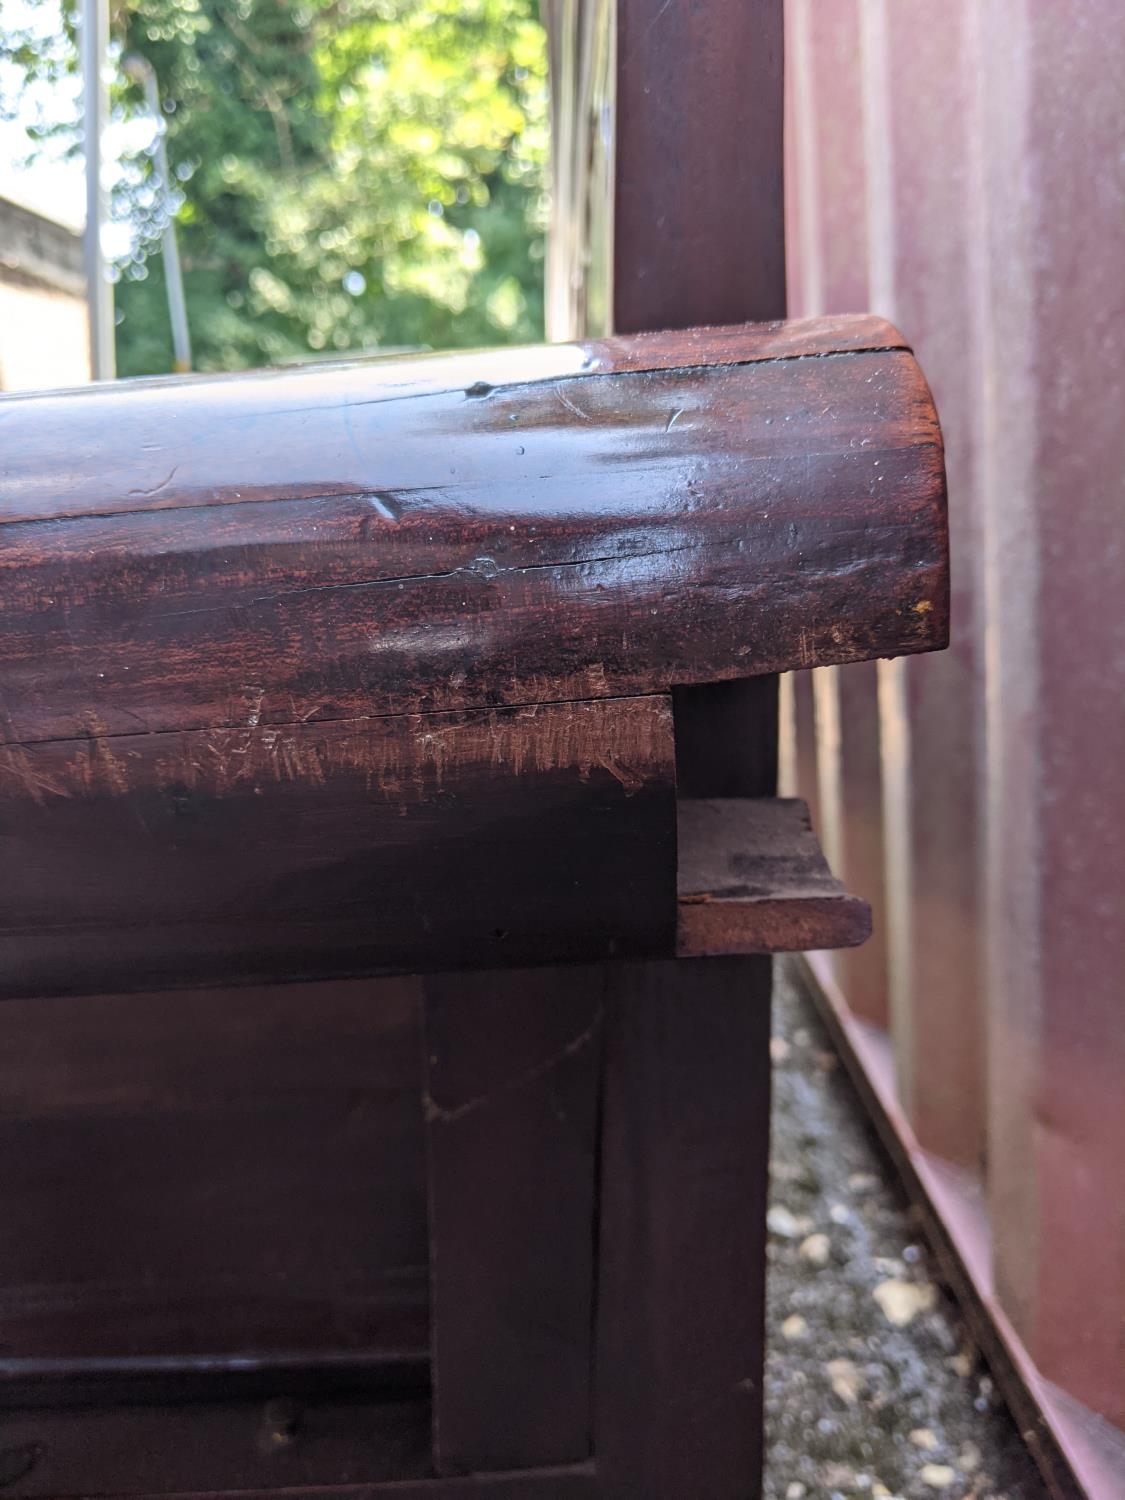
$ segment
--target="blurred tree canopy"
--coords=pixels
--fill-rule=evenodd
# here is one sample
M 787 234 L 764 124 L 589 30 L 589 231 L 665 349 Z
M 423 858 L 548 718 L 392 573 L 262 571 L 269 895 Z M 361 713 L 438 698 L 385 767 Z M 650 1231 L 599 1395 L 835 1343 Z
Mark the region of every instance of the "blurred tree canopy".
M 157 194 L 147 151 L 124 160 L 113 192 L 113 216 L 133 229 L 133 251 L 118 269 L 118 362 L 121 375 L 167 371 L 173 363 L 158 236 L 170 211 L 176 216 L 196 368 L 232 369 L 384 347 L 480 345 L 542 337 L 542 267 L 547 134 L 546 51 L 535 0 L 115 0 L 112 22 L 115 55 L 141 54 L 157 72 L 173 190 Z M 76 66 L 73 0 L 63 0 L 68 37 L 45 44 L 33 28 L 0 28 L 8 111 L 18 86 L 45 82 Z M 144 96 L 119 68 L 111 102 L 118 120 L 144 114 Z M 72 118 L 44 127 L 56 133 L 77 130 Z M 23 0 L 26 11 L 52 0 Z

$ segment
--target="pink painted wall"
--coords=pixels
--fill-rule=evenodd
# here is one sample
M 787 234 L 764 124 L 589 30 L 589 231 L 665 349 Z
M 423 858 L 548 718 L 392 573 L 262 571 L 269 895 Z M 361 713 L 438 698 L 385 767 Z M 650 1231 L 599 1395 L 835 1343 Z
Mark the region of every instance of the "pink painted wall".
M 982 1175 L 990 1207 L 993 1273 L 1000 1301 L 1041 1373 L 1094 1411 L 1125 1427 L 1125 609 L 1125 172 L 1121 141 L 1125 8 L 1118 0 L 787 0 L 790 310 L 795 314 L 869 308 L 892 318 L 913 342 L 933 388 L 946 436 L 954 567 L 953 646 L 944 656 L 880 665 L 877 675 L 839 668 L 798 689 L 797 774 L 817 798 L 822 837 L 852 887 L 874 898 L 881 928 L 865 961 L 840 964 L 835 978 L 857 1015 L 890 1026 L 901 1101 L 923 1148 Z

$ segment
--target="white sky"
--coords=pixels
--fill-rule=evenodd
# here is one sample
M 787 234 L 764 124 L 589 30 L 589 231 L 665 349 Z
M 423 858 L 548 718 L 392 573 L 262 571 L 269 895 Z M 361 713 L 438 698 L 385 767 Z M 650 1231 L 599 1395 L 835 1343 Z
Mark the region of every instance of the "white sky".
M 26 127 L 49 120 L 56 109 L 55 120 L 72 119 L 82 91 L 77 76 L 55 92 L 39 89 L 27 100 L 20 119 L 0 123 L 0 195 L 80 232 L 85 224 L 85 166 L 81 154 L 67 157 L 61 143 L 41 144 L 34 165 L 24 165 L 31 144 Z M 117 163 L 124 151 L 143 149 L 153 132 L 146 121 L 111 122 L 105 130 L 103 142 L 103 180 L 108 190 L 117 176 Z M 2 0 L 5 24 L 14 28 L 33 25 L 45 40 L 62 34 L 61 8 L 56 4 L 31 6 L 26 0 Z M 128 253 L 133 239 L 129 225 L 105 224 L 102 233 L 103 253 L 112 260 Z
M 44 160 L 27 170 L 19 164 L 27 149 L 27 137 L 21 122 L 0 122 L 0 196 L 13 200 L 34 211 L 64 224 L 77 231 L 83 228 L 85 217 L 85 194 L 84 165 L 81 158 L 54 161 Z

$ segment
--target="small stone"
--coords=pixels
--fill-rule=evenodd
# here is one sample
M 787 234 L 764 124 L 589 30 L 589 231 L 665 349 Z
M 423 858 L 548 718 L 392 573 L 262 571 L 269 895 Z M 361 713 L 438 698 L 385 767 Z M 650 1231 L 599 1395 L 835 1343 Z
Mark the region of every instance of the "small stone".
M 785 1339 L 791 1341 L 803 1340 L 808 1334 L 808 1325 L 805 1319 L 799 1314 L 792 1314 L 782 1322 L 780 1331 Z
M 921 1482 L 931 1488 L 943 1490 L 952 1485 L 956 1479 L 956 1472 L 950 1465 L 932 1464 L 924 1464 L 919 1473 L 919 1478 Z
M 821 1267 L 826 1266 L 830 1258 L 831 1244 L 828 1236 L 822 1233 L 814 1233 L 806 1237 L 798 1247 L 798 1254 L 805 1260 L 816 1266 Z
M 847 1225 L 851 1220 L 851 1213 L 849 1209 L 841 1204 L 834 1203 L 830 1207 L 829 1212 L 829 1216 L 832 1222 L 838 1225 Z
M 977 1444 L 971 1441 L 965 1441 L 958 1455 L 958 1466 L 965 1474 L 972 1474 L 979 1468 L 983 1457 L 981 1450 Z
M 838 1065 L 838 1057 L 833 1053 L 822 1051 L 817 1051 L 814 1056 L 815 1065 L 819 1071 L 826 1074 L 834 1071 Z
M 973 1367 L 973 1358 L 968 1352 L 962 1352 L 946 1360 L 947 1367 L 960 1377 L 966 1379 L 971 1375 Z
M 767 1216 L 767 1226 L 770 1233 L 776 1237 L 784 1239 L 798 1239 L 808 1232 L 811 1222 L 807 1219 L 798 1217 L 782 1205 L 775 1205 L 769 1209 Z
M 853 1362 L 847 1359 L 841 1358 L 830 1361 L 825 1367 L 828 1374 L 833 1392 L 848 1406 L 855 1406 L 865 1386 L 864 1376 Z
M 773 1063 L 779 1065 L 785 1062 L 790 1055 L 791 1049 L 789 1044 L 783 1036 L 772 1036 L 769 1043 L 770 1056 Z
M 883 1277 L 900 1278 L 904 1276 L 906 1268 L 903 1262 L 897 1259 L 885 1257 L 873 1257 L 874 1268 Z
M 850 1174 L 847 1184 L 850 1190 L 854 1192 L 865 1192 L 870 1191 L 879 1185 L 879 1178 L 873 1174 L 862 1172 Z
M 917 1428 L 910 1431 L 909 1436 L 910 1442 L 920 1449 L 931 1452 L 936 1450 L 939 1446 L 937 1437 L 931 1429 L 925 1428 Z
M 830 1462 L 825 1465 L 823 1472 L 824 1483 L 832 1490 L 852 1490 L 856 1488 L 856 1474 L 850 1466 L 835 1462 Z
M 919 1313 L 931 1310 L 937 1303 L 937 1288 L 930 1282 L 908 1282 L 896 1279 L 889 1279 L 880 1283 L 874 1290 L 872 1295 L 889 1321 L 896 1327 L 905 1327 L 912 1323 Z
M 807 1493 L 806 1485 L 798 1481 L 794 1481 L 787 1486 L 786 1493 L 786 1500 L 802 1500 Z

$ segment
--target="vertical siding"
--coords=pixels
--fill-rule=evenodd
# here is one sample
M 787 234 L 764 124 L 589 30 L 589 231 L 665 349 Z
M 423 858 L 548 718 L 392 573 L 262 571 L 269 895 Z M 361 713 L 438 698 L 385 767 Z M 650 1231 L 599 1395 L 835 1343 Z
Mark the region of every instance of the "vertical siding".
M 994 1049 L 995 1117 L 1007 1172 L 1025 1182 L 1019 1205 L 1035 1215 L 1035 1254 L 1028 1253 L 1026 1227 L 997 1214 L 996 1276 L 1042 1372 L 1120 1425 L 1125 1425 L 1125 852 L 1125 424 L 1125 199 L 1121 147 L 1121 91 L 1125 68 L 1125 16 L 1111 0 L 1042 7 L 1024 2 L 1011 19 L 1020 44 L 1014 66 L 991 68 L 984 89 L 993 116 L 1003 88 L 1019 121 L 1020 170 L 990 184 L 990 238 L 997 252 L 1018 234 L 1025 266 L 1013 289 L 1028 320 L 1017 347 L 1027 455 L 1018 494 L 1005 471 L 994 468 L 991 487 L 989 732 L 999 740 L 988 767 L 991 902 L 996 950 L 1024 947 L 1019 969 L 1001 961 L 994 981 L 1000 1020 Z M 1010 1037 L 1021 1058 L 1020 1089 L 1007 1090 L 1001 1044 Z M 1009 291 L 1010 260 L 994 256 L 989 291 L 998 303 Z M 1000 60 L 997 29 L 986 37 L 986 57 Z M 1002 409 L 994 419 L 999 432 L 1009 419 Z
M 901 956 L 909 1007 L 909 1062 L 904 1062 L 904 1097 L 921 1145 L 961 1165 L 979 1167 L 984 1152 L 983 1019 L 978 945 L 982 892 L 978 854 L 979 796 L 975 735 L 981 680 L 980 621 L 975 583 L 979 545 L 977 394 L 965 370 L 974 355 L 969 242 L 965 220 L 965 179 L 973 121 L 966 69 L 965 3 L 897 0 L 886 9 L 880 74 L 868 78 L 870 88 L 886 90 L 891 249 L 889 313 L 909 332 L 930 381 L 945 431 L 950 500 L 952 592 L 952 645 L 941 657 L 889 669 L 900 685 L 908 724 L 910 765 L 903 817 L 909 821 L 906 857 L 911 861 L 909 947 Z
M 815 686 L 793 679 L 791 775 L 817 796 L 822 835 L 850 884 L 872 898 L 883 917 L 865 961 L 837 962 L 831 976 L 854 1016 L 890 1027 L 900 1105 L 922 1149 L 983 1179 L 990 1226 L 990 1273 L 1001 1313 L 1038 1373 L 1108 1421 L 1125 1426 L 1125 618 L 1125 290 L 1125 211 L 1119 103 L 1125 68 L 1125 8 L 1116 0 L 788 0 L 790 309 L 796 313 L 869 307 L 894 319 L 913 342 L 933 388 L 947 440 L 954 570 L 953 645 L 944 656 L 817 673 Z

